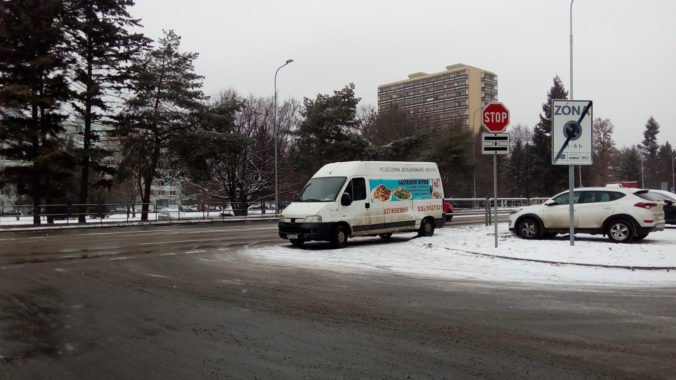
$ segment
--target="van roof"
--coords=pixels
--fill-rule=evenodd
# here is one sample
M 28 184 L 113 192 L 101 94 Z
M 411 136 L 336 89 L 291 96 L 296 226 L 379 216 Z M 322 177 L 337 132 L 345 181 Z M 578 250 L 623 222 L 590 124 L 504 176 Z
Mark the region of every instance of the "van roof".
M 367 166 L 378 166 L 382 165 L 403 166 L 410 166 L 414 165 L 419 166 L 430 166 L 432 165 L 436 167 L 436 164 L 432 162 L 418 162 L 412 161 L 408 162 L 404 161 L 349 161 L 345 162 L 340 162 L 330 163 L 325 165 L 315 173 L 314 177 L 343 176 L 349 176 L 357 173 L 365 176 L 367 170 Z

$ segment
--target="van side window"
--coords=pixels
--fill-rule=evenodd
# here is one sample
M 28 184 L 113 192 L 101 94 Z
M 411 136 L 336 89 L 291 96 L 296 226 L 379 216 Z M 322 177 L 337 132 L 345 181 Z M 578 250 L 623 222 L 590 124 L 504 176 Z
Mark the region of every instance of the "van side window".
M 352 197 L 354 201 L 362 200 L 366 200 L 366 186 L 364 178 L 353 178 L 350 183 L 346 189 L 346 191 L 351 192 Z

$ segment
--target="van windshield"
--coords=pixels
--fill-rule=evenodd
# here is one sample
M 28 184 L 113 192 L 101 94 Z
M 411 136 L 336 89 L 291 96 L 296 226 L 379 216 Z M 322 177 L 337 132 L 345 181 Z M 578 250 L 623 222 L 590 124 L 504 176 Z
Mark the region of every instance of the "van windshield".
M 297 200 L 299 202 L 330 202 L 335 201 L 347 177 L 323 177 L 319 178 L 311 178 L 301 191 Z

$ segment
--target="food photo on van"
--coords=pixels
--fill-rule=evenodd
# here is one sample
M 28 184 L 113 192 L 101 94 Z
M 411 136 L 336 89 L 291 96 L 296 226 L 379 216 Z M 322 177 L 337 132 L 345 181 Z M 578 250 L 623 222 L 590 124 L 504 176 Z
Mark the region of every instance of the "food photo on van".
M 309 241 L 328 241 L 338 248 L 346 246 L 348 238 L 360 236 L 378 236 L 388 240 L 393 233 L 416 232 L 421 236 L 433 236 L 435 228 L 443 227 L 445 221 L 443 203 L 443 188 L 437 164 L 430 162 L 384 162 L 353 161 L 327 164 L 317 171 L 299 193 L 297 198 L 279 214 L 279 236 L 290 241 L 295 246 L 300 246 Z

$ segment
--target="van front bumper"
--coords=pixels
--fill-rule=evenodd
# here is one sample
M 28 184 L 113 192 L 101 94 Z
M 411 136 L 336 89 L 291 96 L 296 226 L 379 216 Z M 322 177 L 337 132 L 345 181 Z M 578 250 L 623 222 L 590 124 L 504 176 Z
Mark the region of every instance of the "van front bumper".
M 296 239 L 306 241 L 316 240 L 317 241 L 330 241 L 331 237 L 331 233 L 334 229 L 337 223 L 333 222 L 325 223 L 285 223 L 278 223 L 279 236 L 284 239 Z

